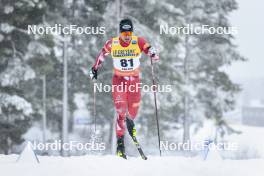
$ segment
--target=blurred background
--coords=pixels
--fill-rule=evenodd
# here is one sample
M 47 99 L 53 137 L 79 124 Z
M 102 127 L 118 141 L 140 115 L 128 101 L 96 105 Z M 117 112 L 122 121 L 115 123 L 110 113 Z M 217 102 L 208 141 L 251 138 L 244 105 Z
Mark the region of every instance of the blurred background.
M 93 83 L 90 79 L 88 73 L 105 41 L 118 35 L 118 26 L 120 19 L 127 17 L 133 20 L 136 35 L 144 37 L 160 51 L 160 62 L 155 65 L 155 78 L 158 84 L 171 84 L 174 91 L 167 93 L 158 93 L 158 110 L 160 122 L 161 140 L 179 142 L 202 140 L 210 138 L 216 141 L 230 141 L 239 143 L 238 151 L 226 154 L 222 153 L 226 158 L 253 158 L 264 157 L 264 143 L 258 140 L 264 132 L 264 95 L 263 91 L 264 81 L 262 44 L 264 23 L 259 18 L 262 12 L 260 2 L 241 0 L 168 0 L 161 1 L 155 0 L 96 0 L 0 0 L 0 7 L 0 153 L 5 154 L 19 153 L 25 141 L 51 142 L 57 140 L 64 142 L 74 140 L 85 142 L 90 141 L 93 133 L 96 119 L 97 133 L 101 141 L 106 142 L 106 150 L 101 154 L 109 154 L 115 151 L 115 134 L 113 128 L 115 117 L 111 92 L 96 93 L 96 117 L 93 113 L 94 105 Z M 146 153 L 156 154 L 158 145 L 153 93 L 142 93 L 141 107 L 136 122 L 139 138 Z M 28 25 L 51 26 L 56 24 L 86 26 L 104 26 L 106 30 L 105 35 L 35 35 L 27 33 Z M 190 23 L 196 26 L 207 25 L 215 27 L 224 27 L 233 26 L 238 28 L 238 34 L 190 35 L 160 35 L 160 25 L 179 26 L 185 26 Z M 107 57 L 99 74 L 98 83 L 111 84 L 112 72 L 112 58 Z M 142 83 L 150 85 L 152 84 L 150 61 L 146 55 L 142 57 Z M 62 151 L 36 151 L 39 155 L 62 155 Z M 82 155 L 92 152 L 82 151 L 70 151 L 66 155 Z M 180 153 L 166 151 L 165 154 L 172 155 Z M 127 150 L 135 151 L 133 146 Z

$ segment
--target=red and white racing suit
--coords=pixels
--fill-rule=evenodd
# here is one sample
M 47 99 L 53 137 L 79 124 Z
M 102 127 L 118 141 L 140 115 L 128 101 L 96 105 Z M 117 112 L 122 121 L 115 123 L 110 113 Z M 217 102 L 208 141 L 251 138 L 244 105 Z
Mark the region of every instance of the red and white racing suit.
M 135 119 L 139 108 L 141 97 L 139 89 L 136 89 L 136 85 L 140 83 L 139 73 L 140 71 L 140 61 L 141 53 L 143 52 L 147 55 L 150 45 L 146 42 L 144 38 L 140 37 L 133 36 L 129 44 L 120 39 L 119 37 L 113 38 L 107 41 L 99 54 L 93 67 L 96 71 L 98 69 L 104 60 L 106 55 L 111 54 L 113 61 L 114 71 L 113 80 L 112 78 L 113 92 L 112 94 L 115 107 L 117 114 L 116 133 L 118 137 L 123 136 L 125 131 L 125 122 L 126 116 L 131 119 Z M 120 86 L 124 87 L 121 92 Z

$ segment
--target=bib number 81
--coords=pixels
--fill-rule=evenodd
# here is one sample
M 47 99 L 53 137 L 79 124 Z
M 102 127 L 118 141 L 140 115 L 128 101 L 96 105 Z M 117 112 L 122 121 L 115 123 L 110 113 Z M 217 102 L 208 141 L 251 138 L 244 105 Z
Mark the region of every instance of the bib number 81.
M 125 59 L 121 59 L 120 62 L 122 67 L 129 67 L 127 66 L 133 67 L 133 59 L 128 59 L 130 60 Z

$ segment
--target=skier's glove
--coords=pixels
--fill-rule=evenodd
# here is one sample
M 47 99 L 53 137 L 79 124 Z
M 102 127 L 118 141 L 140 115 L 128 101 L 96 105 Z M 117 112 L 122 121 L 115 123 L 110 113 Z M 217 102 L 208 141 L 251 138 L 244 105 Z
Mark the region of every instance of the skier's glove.
M 97 70 L 92 67 L 90 71 L 90 77 L 93 81 L 93 79 L 97 79 Z
M 156 48 L 151 46 L 148 51 L 148 55 L 150 56 L 153 61 L 158 61 L 159 60 L 159 56 L 157 52 Z

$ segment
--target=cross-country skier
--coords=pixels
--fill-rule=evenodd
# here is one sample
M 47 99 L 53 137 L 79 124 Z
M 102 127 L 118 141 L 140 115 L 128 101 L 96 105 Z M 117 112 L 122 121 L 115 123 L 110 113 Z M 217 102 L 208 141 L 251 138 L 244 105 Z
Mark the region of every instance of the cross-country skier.
M 97 75 L 98 69 L 101 65 L 104 60 L 106 55 L 111 54 L 113 61 L 114 73 L 112 81 L 113 86 L 113 92 L 112 94 L 115 107 L 117 114 L 116 130 L 117 140 L 117 155 L 121 157 L 126 158 L 124 142 L 125 124 L 125 120 L 127 127 L 129 133 L 132 138 L 136 136 L 136 131 L 135 126 L 133 121 L 136 117 L 139 108 L 141 97 L 139 89 L 136 89 L 136 84 L 140 84 L 140 63 L 141 53 L 143 52 L 149 56 L 150 56 L 153 61 L 159 60 L 159 57 L 155 48 L 148 43 L 146 41 L 144 38 L 135 36 L 133 34 L 133 25 L 131 19 L 122 19 L 119 25 L 120 31 L 120 35 L 111 39 L 106 42 L 104 46 L 101 50 L 90 72 L 91 79 L 97 79 Z M 124 91 L 118 90 L 118 86 L 122 85 Z

